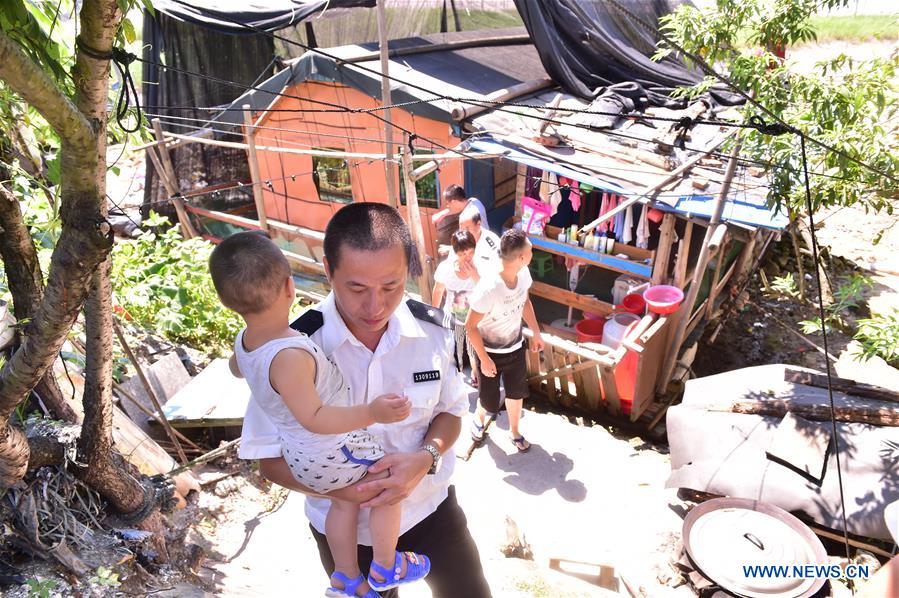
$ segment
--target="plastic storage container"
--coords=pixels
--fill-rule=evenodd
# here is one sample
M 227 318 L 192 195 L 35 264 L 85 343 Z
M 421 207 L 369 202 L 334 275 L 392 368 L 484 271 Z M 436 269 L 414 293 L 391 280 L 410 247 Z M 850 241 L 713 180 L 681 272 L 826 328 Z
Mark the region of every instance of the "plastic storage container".
M 612 316 L 605 324 L 602 337 L 602 344 L 603 344 L 613 349 L 617 349 L 629 325 L 640 320 L 640 316 L 630 313 L 619 313 Z

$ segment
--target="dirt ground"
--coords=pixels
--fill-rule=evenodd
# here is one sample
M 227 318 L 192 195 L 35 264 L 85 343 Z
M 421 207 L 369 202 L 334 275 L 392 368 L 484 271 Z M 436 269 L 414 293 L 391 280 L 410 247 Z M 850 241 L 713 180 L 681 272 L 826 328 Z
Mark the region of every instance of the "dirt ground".
M 669 562 L 676 552 L 682 516 L 688 506 L 664 485 L 670 467 L 666 448 L 598 426 L 546 413 L 527 412 L 523 426 L 535 446 L 529 454 L 518 455 L 509 442 L 504 420 L 470 462 L 457 464 L 455 483 L 496 597 L 602 596 L 615 594 L 586 580 L 597 573 L 597 567 L 569 567 L 567 574 L 549 569 L 550 558 L 606 565 L 624 595 L 623 579 L 654 596 L 693 596 Z M 302 508 L 302 498 L 268 484 L 247 464 L 233 457 L 219 460 L 198 471 L 206 485 L 203 492 L 171 517 L 177 529 L 189 528 L 184 542 L 198 546 L 196 576 L 169 566 L 133 586 L 107 584 L 105 578 L 83 584 L 58 577 L 53 566 L 38 561 L 23 571 L 29 581 L 58 580 L 45 594 L 28 585 L 3 590 L 3 596 L 100 596 L 118 594 L 166 596 L 321 596 L 324 580 Z M 745 366 L 781 362 L 824 369 L 820 337 L 803 335 L 795 322 L 816 316 L 814 306 L 766 294 L 758 276 L 749 284 L 750 302 L 723 327 L 712 345 L 706 337 L 693 367 L 697 376 Z M 819 240 L 833 255 L 831 275 L 837 282 L 854 273 L 864 273 L 874 281 L 865 307 L 845 314 L 847 321 L 899 308 L 899 228 L 896 216 L 868 214 L 849 208 L 820 214 Z M 837 358 L 837 374 L 889 386 L 899 373 L 876 361 L 862 364 L 851 357 L 856 349 L 850 335 L 837 331 L 831 338 L 830 350 Z M 119 163 L 121 174 L 110 181 L 109 192 L 118 204 L 132 209 L 140 204 L 143 186 L 142 156 L 125 155 Z M 888 54 L 896 44 L 881 43 L 812 45 L 790 53 L 802 69 L 812 61 L 846 51 L 857 57 Z M 517 524 L 532 548 L 534 560 L 506 558 L 500 550 L 507 541 L 507 516 Z M 765 269 L 776 276 L 790 269 L 789 243 L 774 251 Z M 136 576 L 129 560 L 118 553 L 106 563 L 125 581 Z M 417 584 L 402 593 L 409 598 L 430 596 L 425 584 Z M 885 230 L 878 245 L 872 243 L 880 230 Z M 458 448 L 467 446 L 464 430 Z

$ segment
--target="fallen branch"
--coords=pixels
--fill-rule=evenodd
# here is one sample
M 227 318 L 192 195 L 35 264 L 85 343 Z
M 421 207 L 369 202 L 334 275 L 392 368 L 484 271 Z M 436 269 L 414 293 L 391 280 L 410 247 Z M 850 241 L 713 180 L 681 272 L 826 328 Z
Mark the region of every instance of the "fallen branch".
M 831 377 L 830 382 L 833 389 L 839 392 L 857 397 L 869 398 L 884 401 L 899 403 L 899 392 L 877 386 L 843 378 Z M 828 380 L 826 375 L 789 368 L 785 368 L 783 381 L 821 388 L 828 388 Z
M 238 446 L 241 439 L 239 438 L 218 447 L 185 464 L 170 471 L 167 475 L 171 477 L 183 472 L 189 470 L 198 465 L 205 463 L 221 456 L 227 453 L 233 448 Z
M 709 409 L 711 411 L 727 411 L 735 413 L 769 416 L 783 418 L 788 412 L 810 420 L 821 421 L 831 421 L 831 409 L 829 405 L 800 403 L 787 399 L 772 399 L 753 401 L 736 401 L 729 408 Z M 833 411 L 833 415 L 836 421 L 862 423 L 880 426 L 899 426 L 899 409 L 888 407 L 862 406 L 852 406 L 836 405 Z

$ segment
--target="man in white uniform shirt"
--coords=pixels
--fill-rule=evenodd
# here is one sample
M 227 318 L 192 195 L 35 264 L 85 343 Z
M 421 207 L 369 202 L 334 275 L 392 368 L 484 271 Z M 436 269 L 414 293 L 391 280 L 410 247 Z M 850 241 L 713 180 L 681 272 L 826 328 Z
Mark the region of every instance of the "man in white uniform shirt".
M 470 205 L 461 212 L 459 219 L 460 230 L 467 230 L 475 237 L 476 245 L 474 256 L 474 262 L 480 276 L 481 277 L 497 273 L 502 269 L 502 263 L 500 259 L 500 238 L 488 228 L 482 220 L 480 213 L 476 207 Z
M 428 305 L 404 300 L 406 278 L 421 269 L 409 231 L 398 212 L 385 204 L 363 203 L 346 205 L 332 217 L 324 236 L 324 263 L 332 291 L 320 305 L 307 311 L 291 325 L 309 336 L 340 369 L 349 387 L 352 405 L 388 392 L 407 395 L 413 404 L 410 417 L 394 424 L 377 424 L 367 429 L 379 439 L 387 455 L 370 468 L 371 472 L 389 471 L 389 477 L 368 482 L 362 490 L 381 490 L 376 497 L 361 507 L 403 501 L 400 535 L 397 549 L 424 553 L 431 559 L 432 569 L 426 580 L 435 596 L 490 596 L 476 548 L 449 480 L 455 461 L 452 447 L 460 432 L 462 415 L 467 412 L 468 401 L 454 362 L 453 334 L 440 326 L 443 314 Z M 251 398 L 243 424 L 240 458 L 259 459 L 260 472 L 271 481 L 288 488 L 314 495 L 295 481 L 282 455 L 275 427 Z M 308 495 L 305 506 L 327 575 L 333 570 L 333 561 L 323 531 L 330 500 Z M 362 509 L 359 520 L 359 566 L 367 571 L 372 555 L 367 511 Z M 394 590 L 381 595 L 396 596 Z

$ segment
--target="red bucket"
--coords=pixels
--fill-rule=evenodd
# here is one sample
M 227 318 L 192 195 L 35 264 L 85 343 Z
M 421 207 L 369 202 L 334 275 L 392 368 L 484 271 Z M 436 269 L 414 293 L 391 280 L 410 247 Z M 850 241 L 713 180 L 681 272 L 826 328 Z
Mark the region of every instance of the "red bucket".
M 638 315 L 644 315 L 646 307 L 646 302 L 642 294 L 632 293 L 624 297 L 620 306 L 624 311 Z
M 577 342 L 582 343 L 590 342 L 601 343 L 603 334 L 605 319 L 587 319 L 578 321 L 575 325 L 575 329 L 577 338 Z

